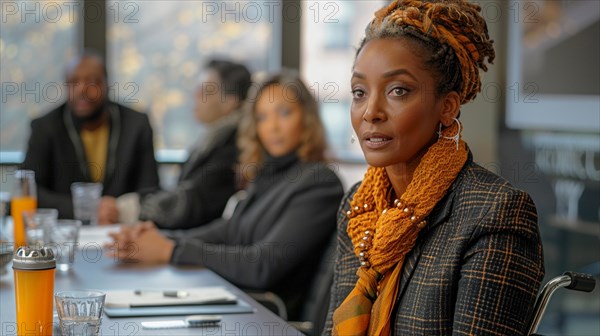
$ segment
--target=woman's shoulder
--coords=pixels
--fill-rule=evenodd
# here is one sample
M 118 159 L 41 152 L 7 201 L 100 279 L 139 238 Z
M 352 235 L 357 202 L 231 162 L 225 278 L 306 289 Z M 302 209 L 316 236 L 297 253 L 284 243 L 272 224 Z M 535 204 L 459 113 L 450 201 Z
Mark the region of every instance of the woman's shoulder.
M 476 195 L 478 199 L 499 198 L 505 198 L 511 195 L 522 195 L 529 198 L 529 195 L 524 191 L 519 189 L 514 186 L 504 178 L 484 168 L 476 163 L 469 161 L 465 165 L 451 190 L 455 193 L 461 195 L 471 194 Z M 349 203 L 362 183 L 362 181 L 358 181 L 345 192 L 343 203 Z
M 511 183 L 501 176 L 469 160 L 463 169 L 458 179 L 459 183 L 455 187 L 460 194 L 476 194 L 479 199 L 495 199 L 504 198 L 512 196 L 523 196 L 527 198 L 530 198 L 528 194 L 524 191 L 515 187 Z
M 459 185 L 455 188 L 452 207 L 458 217 L 466 219 L 471 218 L 476 227 L 482 232 L 499 231 L 516 231 L 536 238 L 538 234 L 536 205 L 528 193 L 515 187 L 504 178 L 486 169 L 475 163 L 470 162 L 464 167 Z

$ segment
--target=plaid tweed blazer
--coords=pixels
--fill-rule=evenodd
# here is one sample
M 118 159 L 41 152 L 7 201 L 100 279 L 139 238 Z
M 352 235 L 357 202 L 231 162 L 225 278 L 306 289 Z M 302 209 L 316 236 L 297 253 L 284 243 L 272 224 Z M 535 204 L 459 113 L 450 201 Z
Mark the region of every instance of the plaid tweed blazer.
M 534 303 L 544 272 L 542 246 L 539 233 L 535 206 L 529 195 L 512 187 L 507 181 L 474 163 L 470 157 L 446 195 L 436 206 L 427 219 L 428 224 L 422 230 L 412 251 L 407 254 L 399 282 L 399 291 L 393 314 L 393 331 L 397 335 L 524 335 L 532 317 Z M 359 262 L 346 231 L 348 220 L 345 215 L 353 195 L 359 187 L 357 183 L 344 197 L 338 213 L 338 245 L 331 299 L 324 334 L 331 334 L 333 312 L 352 290 L 357 280 L 356 272 Z

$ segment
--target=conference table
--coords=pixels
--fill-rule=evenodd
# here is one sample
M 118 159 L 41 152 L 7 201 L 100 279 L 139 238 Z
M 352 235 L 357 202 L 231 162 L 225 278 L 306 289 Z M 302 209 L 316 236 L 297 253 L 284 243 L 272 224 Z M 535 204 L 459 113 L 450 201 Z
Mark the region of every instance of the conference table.
M 272 335 L 302 335 L 299 331 L 259 304 L 241 290 L 210 270 L 202 267 L 163 265 L 151 265 L 132 262 L 124 263 L 104 255 L 103 242 L 86 233 L 84 228 L 82 232 L 83 241 L 79 243 L 74 265 L 70 271 L 62 273 L 56 270 L 55 283 L 55 292 L 64 290 L 93 289 L 102 291 L 143 289 L 148 290 L 159 290 L 185 288 L 199 288 L 213 286 L 223 287 L 235 295 L 241 301 L 251 307 L 248 313 L 218 314 L 223 317 L 218 325 L 196 328 L 168 329 L 155 330 L 142 328 L 141 321 L 183 320 L 185 316 L 114 317 L 103 316 L 100 335 Z M 14 282 L 12 269 L 10 263 L 7 268 L 8 272 L 0 277 L 0 335 L 7 336 L 16 335 L 16 317 L 14 297 Z M 58 335 L 56 313 L 54 335 Z

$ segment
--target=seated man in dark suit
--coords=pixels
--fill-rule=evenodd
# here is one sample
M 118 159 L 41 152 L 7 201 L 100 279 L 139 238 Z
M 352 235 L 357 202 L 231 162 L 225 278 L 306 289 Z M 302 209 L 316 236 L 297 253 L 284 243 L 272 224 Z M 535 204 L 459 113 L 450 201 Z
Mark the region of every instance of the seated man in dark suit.
M 225 60 L 211 60 L 206 64 L 196 91 L 194 113 L 197 120 L 208 128 L 207 134 L 199 139 L 194 145 L 187 161 L 183 164 L 177 187 L 171 191 L 159 191 L 143 196 L 138 200 L 130 195 L 120 198 L 118 207 L 121 211 L 121 222 L 132 222 L 138 219 L 151 221 L 161 228 L 182 229 L 204 225 L 221 215 L 229 198 L 237 189 L 235 181 L 235 166 L 237 159 L 236 137 L 238 122 L 241 116 L 240 108 L 246 98 L 251 82 L 251 75 L 245 66 Z
M 157 189 L 159 181 L 156 162 L 154 157 L 153 132 L 147 116 L 108 100 L 107 72 L 102 57 L 92 52 L 86 52 L 70 63 L 67 68 L 67 84 L 68 98 L 67 102 L 43 116 L 31 122 L 31 131 L 26 156 L 21 168 L 35 170 L 38 189 L 38 208 L 58 208 L 60 217 L 73 218 L 73 210 L 70 187 L 73 182 L 99 182 L 103 184 L 103 197 L 99 211 L 101 213 L 104 204 L 110 204 L 114 197 L 131 192 L 142 192 Z

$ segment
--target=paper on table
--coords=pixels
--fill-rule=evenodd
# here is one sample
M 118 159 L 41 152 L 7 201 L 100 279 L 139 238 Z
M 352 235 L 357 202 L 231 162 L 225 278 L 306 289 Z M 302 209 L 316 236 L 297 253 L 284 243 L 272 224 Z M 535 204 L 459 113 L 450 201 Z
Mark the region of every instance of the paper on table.
M 161 316 L 182 316 L 204 314 L 250 314 L 255 312 L 255 308 L 239 297 L 237 302 L 229 304 L 209 304 L 191 305 L 169 306 L 134 307 L 104 307 L 104 313 L 110 317 L 138 317 Z
M 223 287 L 205 287 L 201 288 L 181 289 L 178 290 L 188 292 L 189 296 L 183 298 L 164 296 L 164 290 L 152 290 L 142 291 L 142 295 L 136 294 L 134 290 L 118 290 L 106 292 L 105 305 L 108 308 L 146 307 L 159 306 L 199 305 L 202 304 L 223 304 L 236 303 L 237 299 L 235 295 L 230 292 Z
M 112 241 L 108 234 L 114 232 L 118 232 L 120 229 L 120 225 L 109 225 L 105 226 L 81 226 L 79 234 L 78 244 L 80 248 L 92 244 L 102 246 L 105 244 L 109 244 L 113 242 Z

